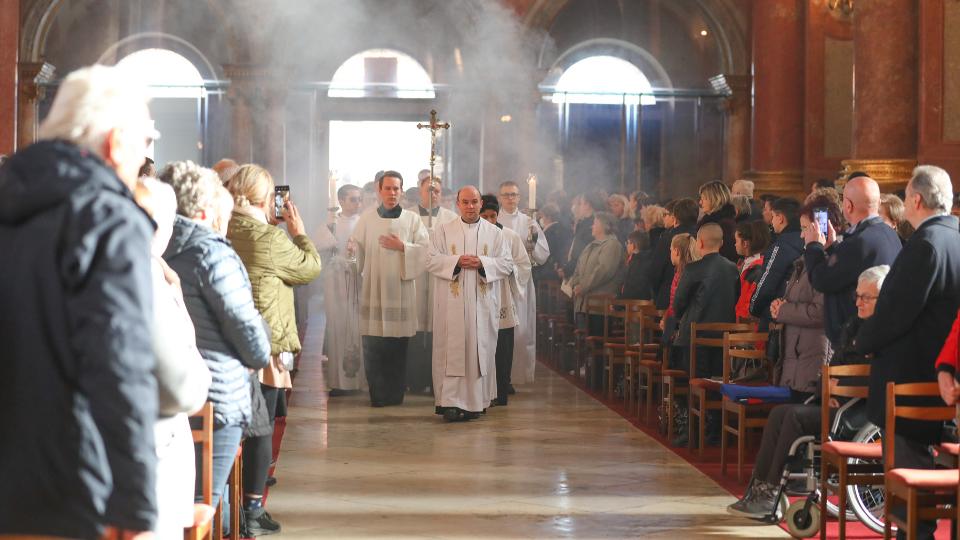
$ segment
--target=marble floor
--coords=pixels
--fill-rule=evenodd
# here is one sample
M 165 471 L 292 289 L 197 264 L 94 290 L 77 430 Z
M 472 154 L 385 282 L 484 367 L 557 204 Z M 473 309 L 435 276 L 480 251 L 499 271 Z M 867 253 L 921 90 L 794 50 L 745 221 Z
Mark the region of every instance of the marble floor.
M 447 424 L 434 414 L 432 398 L 411 395 L 401 407 L 371 409 L 364 395 L 326 398 L 319 361 L 303 362 L 297 378 L 276 474 L 279 483 L 270 490 L 268 508 L 283 527 L 283 538 L 454 538 L 458 539 L 559 538 L 787 538 L 781 529 L 727 516 L 724 507 L 735 499 L 697 470 L 546 368 L 538 366 L 537 383 L 521 388 L 508 407 L 492 409 L 476 422 Z

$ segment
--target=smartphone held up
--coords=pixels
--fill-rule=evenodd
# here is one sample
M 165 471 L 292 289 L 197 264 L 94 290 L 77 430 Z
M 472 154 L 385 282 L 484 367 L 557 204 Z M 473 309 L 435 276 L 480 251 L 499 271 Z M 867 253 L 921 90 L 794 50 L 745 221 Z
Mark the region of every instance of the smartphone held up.
M 275 185 L 274 204 L 274 218 L 279 221 L 284 221 L 283 212 L 286 204 L 290 198 L 290 189 L 289 185 Z
M 821 207 L 814 209 L 814 217 L 818 225 L 818 227 L 821 233 L 825 238 L 828 237 L 829 219 L 828 212 L 826 208 Z

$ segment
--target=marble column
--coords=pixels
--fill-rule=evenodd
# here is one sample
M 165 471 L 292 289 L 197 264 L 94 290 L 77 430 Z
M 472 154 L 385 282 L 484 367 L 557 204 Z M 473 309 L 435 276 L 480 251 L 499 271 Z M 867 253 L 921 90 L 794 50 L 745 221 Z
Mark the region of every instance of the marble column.
M 737 75 L 723 74 L 711 78 L 711 84 L 717 90 L 728 93 L 729 97 L 723 102 L 724 122 L 724 146 L 723 181 L 730 183 L 742 177 L 745 171 L 749 170 L 749 163 L 751 140 L 751 108 L 750 97 L 751 75 Z
M 36 141 L 39 122 L 38 103 L 46 90 L 36 84 L 36 79 L 45 64 L 29 62 L 18 64 L 17 126 L 17 148 L 23 148 Z
M 912 169 L 916 164 L 918 133 L 918 0 L 871 0 L 867 2 L 857 2 L 853 13 L 854 65 L 853 159 L 843 161 L 845 173 L 861 169 L 877 180 L 883 192 L 892 192 L 903 188 L 910 177 Z
M 254 113 L 261 101 L 261 93 L 256 81 L 261 70 L 253 66 L 243 65 L 224 65 L 224 75 L 230 82 L 227 95 L 231 108 L 231 151 L 230 158 L 235 160 L 239 163 L 248 163 L 254 161 Z
M 12 154 L 17 147 L 16 140 L 16 127 L 18 63 L 20 13 L 19 6 L 20 0 L 0 0 L 0 154 Z
M 797 197 L 803 194 L 804 78 L 804 38 L 803 0 L 763 0 L 752 2 L 753 98 L 753 112 L 751 158 L 751 170 L 745 175 L 756 183 L 757 192 Z

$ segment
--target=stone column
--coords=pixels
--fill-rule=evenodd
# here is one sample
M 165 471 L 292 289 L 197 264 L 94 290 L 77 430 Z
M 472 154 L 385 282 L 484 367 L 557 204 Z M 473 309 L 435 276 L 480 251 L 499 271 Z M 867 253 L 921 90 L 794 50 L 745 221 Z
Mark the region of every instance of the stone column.
M 224 65 L 224 76 L 231 81 L 226 95 L 231 106 L 231 151 L 230 157 L 240 163 L 251 163 L 254 159 L 254 115 L 261 101 L 261 92 L 256 81 L 261 71 L 257 67 L 245 65 Z
M 284 132 L 286 96 L 286 86 L 280 73 L 258 66 L 224 65 L 224 72 L 230 83 L 228 94 L 232 110 L 231 119 L 232 123 L 231 130 L 232 135 L 231 158 L 243 163 L 256 162 L 269 170 L 278 183 L 282 183 L 284 154 Z
M 17 122 L 17 148 L 24 148 L 37 140 L 37 133 L 39 122 L 38 102 L 43 97 L 45 89 L 36 84 L 36 80 L 44 65 L 43 63 L 19 63 L 18 68 Z
M 917 162 L 918 118 L 918 0 L 871 0 L 856 3 L 853 15 L 854 57 L 854 94 L 853 159 L 843 161 L 844 171 L 863 170 L 880 183 L 882 192 L 891 192 L 904 188 Z
M 723 102 L 724 122 L 724 146 L 723 181 L 730 183 L 742 177 L 749 167 L 751 124 L 750 91 L 751 75 L 735 75 L 723 74 L 711 78 L 711 84 L 717 90 L 728 93 L 729 97 Z
M 0 0 L 0 154 L 12 154 L 16 148 L 16 126 L 18 63 L 20 17 L 19 0 Z
M 804 79 L 804 39 L 803 0 L 763 0 L 752 2 L 753 98 L 753 112 L 751 158 L 751 170 L 745 175 L 756 183 L 757 192 L 798 197 L 803 193 Z

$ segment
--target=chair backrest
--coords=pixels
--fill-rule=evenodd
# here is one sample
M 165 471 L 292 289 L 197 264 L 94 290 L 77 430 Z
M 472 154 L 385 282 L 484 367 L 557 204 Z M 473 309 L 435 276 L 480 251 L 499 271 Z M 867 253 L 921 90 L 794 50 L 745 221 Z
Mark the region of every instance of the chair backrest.
M 584 311 L 589 315 L 605 315 L 608 302 L 616 297 L 612 294 L 590 294 L 585 297 Z
M 861 398 L 866 399 L 868 394 L 868 387 L 865 383 L 870 374 L 871 368 L 869 364 L 857 364 L 853 365 L 840 365 L 836 366 L 826 365 L 822 366 L 821 387 L 821 441 L 826 441 L 830 431 L 830 399 L 836 397 Z M 858 385 L 843 381 L 844 385 L 831 386 L 831 379 L 848 379 L 854 377 L 863 378 L 864 384 Z
M 885 473 L 894 467 L 894 442 L 896 427 L 896 418 L 935 422 L 943 422 L 953 419 L 956 415 L 956 407 L 943 404 L 937 382 L 926 382 L 899 384 L 888 382 L 886 392 L 886 428 L 884 434 L 885 453 L 884 458 L 884 467 Z M 931 398 L 929 404 L 922 404 L 912 403 L 908 405 L 897 405 L 897 397 L 909 397 L 918 398 Z
M 723 336 L 723 354 L 722 375 L 724 384 L 730 382 L 734 359 L 747 360 L 759 360 L 768 368 L 768 374 L 772 377 L 772 369 L 767 357 L 765 347 L 768 337 L 768 333 L 755 332 L 735 333 L 725 332 Z
M 201 471 L 196 472 L 201 475 L 201 489 L 204 504 L 212 505 L 212 464 L 213 442 L 213 404 L 207 401 L 197 414 L 191 415 L 191 429 L 195 445 L 199 444 L 201 452 Z
M 723 337 L 706 337 L 702 334 L 709 332 L 714 333 L 749 333 L 755 330 L 753 326 L 749 324 L 735 323 L 699 323 L 693 322 L 690 326 L 690 354 L 689 373 L 692 377 L 696 372 L 696 347 L 705 347 L 724 348 L 724 341 Z

